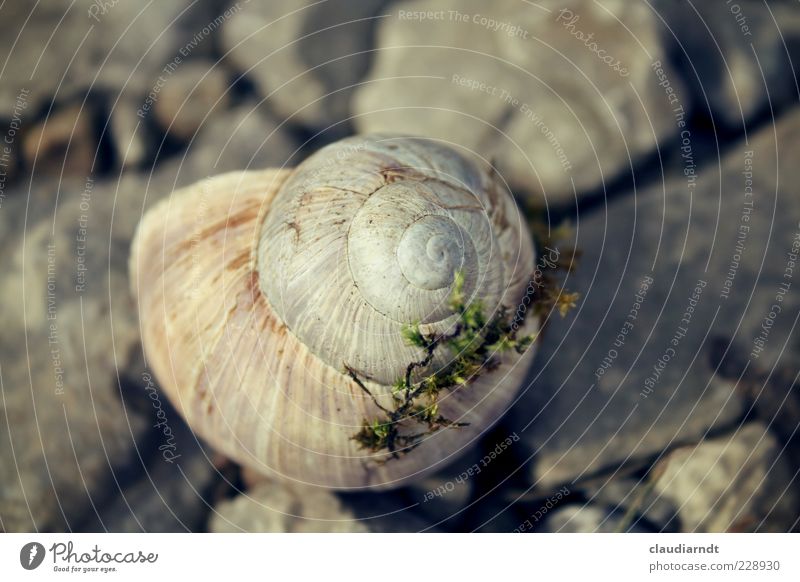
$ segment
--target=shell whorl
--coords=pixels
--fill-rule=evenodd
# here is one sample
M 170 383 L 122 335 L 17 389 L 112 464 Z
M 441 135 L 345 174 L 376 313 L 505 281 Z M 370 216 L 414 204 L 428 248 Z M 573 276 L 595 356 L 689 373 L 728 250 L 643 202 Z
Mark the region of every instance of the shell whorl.
M 396 459 L 363 447 L 353 438 L 366 420 L 379 418 L 394 396 L 377 383 L 392 383 L 411 361 L 419 361 L 421 350 L 404 345 L 401 330 L 404 323 L 423 322 L 430 332 L 446 332 L 455 319 L 447 305 L 457 267 L 465 275 L 465 297 L 480 300 L 487 316 L 500 305 L 519 309 L 536 262 L 532 242 L 512 199 L 488 171 L 435 142 L 399 137 L 375 136 L 349 139 L 322 150 L 296 168 L 237 172 L 216 176 L 174 192 L 148 211 L 138 227 L 130 258 L 132 290 L 138 306 L 147 361 L 164 390 L 194 432 L 243 465 L 284 480 L 335 488 L 394 487 L 450 462 L 478 438 L 508 409 L 534 355 L 533 346 L 522 354 L 510 350 L 468 384 L 443 391 L 439 400 L 441 414 L 463 426 L 435 431 L 408 454 Z M 518 333 L 535 334 L 539 326 L 536 317 L 527 317 Z M 356 368 L 370 397 L 342 367 Z M 450 356 L 437 350 L 439 366 Z
M 446 333 L 456 320 L 448 304 L 456 271 L 463 273 L 466 297 L 480 300 L 489 310 L 497 308 L 509 283 L 493 222 L 499 209 L 489 190 L 486 174 L 454 151 L 422 139 L 391 136 L 346 139 L 323 149 L 299 166 L 281 188 L 263 222 L 258 251 L 259 286 L 288 328 L 326 363 L 339 371 L 348 365 L 365 378 L 388 385 L 403 375 L 408 363 L 419 358 L 418 350 L 405 344 L 401 332 L 404 325 L 419 323 L 430 333 Z M 432 366 L 443 365 L 449 356 L 442 352 Z

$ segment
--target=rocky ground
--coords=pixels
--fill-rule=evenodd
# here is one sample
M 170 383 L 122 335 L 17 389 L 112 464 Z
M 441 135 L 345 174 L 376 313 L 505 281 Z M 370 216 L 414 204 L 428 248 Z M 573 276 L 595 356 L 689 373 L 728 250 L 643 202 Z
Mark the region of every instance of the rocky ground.
M 136 3 L 52 0 L 43 4 L 7 3 L 0 7 L 0 460 L 0 531 L 441 531 L 533 532 L 578 531 L 787 531 L 800 529 L 800 382 L 800 284 L 797 267 L 800 238 L 797 149 L 800 145 L 800 8 L 795 1 L 716 3 L 562 0 L 480 2 L 476 0 L 232 1 Z M 233 169 L 292 166 L 322 146 L 352 133 L 379 130 L 433 136 L 492 160 L 527 213 L 559 234 L 560 249 L 578 249 L 578 264 L 561 282 L 581 297 L 567 317 L 548 313 L 536 361 L 514 407 L 473 450 L 445 470 L 398 490 L 379 493 L 342 493 L 283 485 L 242 469 L 197 440 L 161 392 L 144 359 L 127 267 L 131 239 L 142 212 L 180 186 Z M 483 460 L 509 436 L 514 443 L 487 463 Z

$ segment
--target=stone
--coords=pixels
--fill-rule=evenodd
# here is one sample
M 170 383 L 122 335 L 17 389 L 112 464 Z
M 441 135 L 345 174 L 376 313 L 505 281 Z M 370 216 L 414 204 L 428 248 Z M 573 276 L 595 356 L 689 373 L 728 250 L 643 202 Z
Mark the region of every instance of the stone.
M 125 367 L 138 343 L 138 324 L 128 290 L 126 261 L 129 242 L 142 203 L 121 197 L 115 200 L 113 189 L 88 181 L 82 186 L 74 182 L 39 181 L 28 191 L 10 198 L 1 210 L 3 242 L 0 263 L 4 274 L 0 283 L 4 306 L 0 320 L 0 361 L 3 397 L 0 415 L 0 464 L 6 468 L 0 477 L 0 523 L 5 531 L 65 531 L 83 522 L 95 503 L 115 487 L 113 470 L 133 460 L 135 442 L 147 429 L 143 419 L 127 412 L 120 398 L 118 370 Z
M 464 517 L 461 513 L 469 503 L 475 490 L 475 482 L 478 475 L 474 469 L 476 465 L 480 471 L 480 457 L 474 449 L 459 459 L 446 468 L 409 485 L 407 492 L 411 500 L 416 501 L 420 513 L 433 523 L 449 522 L 456 523 Z
M 135 169 L 143 165 L 148 151 L 148 143 L 152 137 L 136 115 L 130 114 L 139 107 L 138 101 L 128 98 L 124 99 L 109 112 L 109 128 L 118 164 L 123 169 Z
M 391 15 L 380 23 L 377 57 L 366 82 L 359 87 L 354 98 L 355 123 L 360 132 L 399 132 L 428 136 L 450 142 L 496 163 L 502 177 L 536 204 L 574 204 L 576 197 L 601 188 L 605 182 L 629 172 L 632 166 L 679 133 L 671 112 L 675 106 L 689 107 L 688 96 L 678 75 L 671 68 L 656 15 L 646 4 L 614 1 L 599 4 L 586 0 L 547 0 L 533 4 L 510 1 L 487 4 L 480 0 L 417 0 L 394 5 Z
M 760 114 L 768 114 L 769 109 L 778 110 L 798 102 L 798 90 L 795 77 L 800 71 L 800 13 L 791 2 L 764 2 L 749 0 L 719 3 L 692 3 L 664 0 L 655 5 L 682 48 L 679 56 L 694 95 L 696 107 L 704 113 L 709 114 L 724 125 L 740 130 Z
M 515 415 L 519 433 L 534 458 L 530 465 L 532 483 L 544 490 L 622 466 L 642 467 L 647 459 L 675 446 L 699 442 L 708 431 L 733 427 L 745 411 L 749 398 L 747 369 L 767 370 L 797 361 L 797 344 L 792 340 L 800 304 L 800 294 L 791 280 L 800 243 L 800 200 L 793 189 L 800 177 L 790 144 L 800 141 L 800 111 L 796 110 L 734 147 L 720 162 L 697 170 L 693 165 L 691 138 L 682 144 L 685 176 L 668 178 L 664 184 L 617 200 L 605 209 L 581 218 L 572 241 L 583 253 L 577 271 L 567 277 L 565 286 L 582 294 L 577 307 L 565 319 L 550 313 L 537 358 Z
M 787 532 L 796 528 L 800 517 L 800 500 L 797 495 L 796 475 L 782 454 L 782 446 L 764 424 L 750 423 L 739 428 L 732 434 L 704 441 L 697 446 L 680 448 L 671 452 L 660 462 L 663 466 L 663 473 L 656 483 L 656 490 L 660 496 L 669 499 L 678 509 L 683 532 Z
M 222 477 L 209 454 L 197 440 L 159 390 L 159 399 L 154 400 L 145 395 L 145 389 L 139 389 L 139 397 L 145 400 L 142 416 L 148 417 L 151 427 L 160 422 L 156 416 L 158 409 L 166 410 L 165 420 L 173 438 L 165 440 L 163 429 L 151 431 L 153 437 L 137 444 L 145 464 L 140 462 L 132 472 L 135 476 L 131 482 L 126 484 L 106 503 L 96 508 L 95 516 L 79 529 L 86 532 L 202 532 L 213 501 L 212 495 L 214 486 Z M 150 381 L 140 380 L 141 385 L 146 388 Z M 157 409 L 150 405 L 159 405 Z
M 19 102 L 25 103 L 25 110 L 21 117 L 26 128 L 39 120 L 34 117 L 41 111 L 47 117 L 49 104 L 84 103 L 89 118 L 106 115 L 106 111 L 116 111 L 116 127 L 146 118 L 148 97 L 157 94 L 160 87 L 185 60 L 209 53 L 213 43 L 212 38 L 227 16 L 213 12 L 213 4 L 185 1 L 151 3 L 145 6 L 129 2 L 90 0 L 51 0 L 33 5 L 21 4 L 14 8 L 4 5 L 0 28 L 0 50 L 5 64 L 0 75 L 0 119 L 13 119 L 19 112 Z M 120 139 L 125 140 L 130 131 L 128 127 Z M 228 9 L 236 11 L 238 3 Z
M 312 500 L 318 498 L 314 503 L 327 504 L 355 521 L 335 525 L 347 531 L 368 531 L 374 533 L 409 533 L 429 531 L 436 531 L 435 525 L 426 520 L 424 511 L 417 511 L 422 504 L 413 497 L 415 490 L 408 488 L 387 492 L 328 492 L 318 488 L 288 483 L 280 483 L 247 467 L 241 467 L 240 474 L 246 492 L 225 503 L 225 507 L 234 504 L 247 504 L 240 498 L 263 488 L 270 488 L 281 491 L 280 495 L 303 496 L 310 492 Z M 268 523 L 275 525 L 280 518 L 276 516 L 274 511 L 268 511 L 262 507 L 257 518 L 261 524 Z M 291 527 L 284 515 L 277 527 Z M 324 531 L 331 531 L 323 524 L 317 524 Z M 307 524 L 302 529 L 316 526 Z
M 15 181 L 19 174 L 19 158 L 18 149 L 14 143 L 10 144 L 4 143 L 0 148 L 0 209 L 8 191 Z
M 416 499 L 410 497 L 401 490 L 399 491 L 353 493 L 349 492 L 341 492 L 336 495 L 348 510 L 352 512 L 360 522 L 372 533 L 409 533 L 447 531 L 452 529 L 445 527 L 441 528 L 421 510 Z
M 649 476 L 641 480 L 630 477 L 612 475 L 611 477 L 598 479 L 597 482 L 585 484 L 582 489 L 588 503 L 609 508 L 616 514 L 626 515 L 632 511 L 629 521 L 632 526 L 652 531 L 667 532 L 675 532 L 680 531 L 677 516 L 677 507 L 667 498 L 653 493 L 653 484 Z
M 90 110 L 82 103 L 78 102 L 55 110 L 35 125 L 23 136 L 22 149 L 26 166 L 39 175 L 84 177 L 92 173 L 97 153 L 98 140 L 93 127 Z
M 542 531 L 549 533 L 619 533 L 625 526 L 623 519 L 623 514 L 593 505 L 570 505 L 557 509 L 546 519 Z M 637 525 L 625 528 L 626 532 L 644 533 L 651 531 Z
M 34 6 L 22 5 L 12 14 L 5 14 L 0 24 L 1 54 L 9 56 L 0 88 L 0 116 L 10 117 L 15 101 L 22 90 L 27 91 L 27 99 L 33 111 L 52 100 L 63 100 L 90 90 L 108 90 L 118 94 L 130 92 L 145 94 L 156 80 L 161 70 L 189 40 L 196 40 L 187 53 L 192 52 L 208 35 L 202 33 L 203 27 L 214 21 L 212 14 L 207 8 L 199 6 L 190 7 L 190 2 L 155 3 L 144 7 L 123 2 L 98 2 L 94 0 L 56 0 Z
M 264 481 L 255 488 L 215 507 L 209 525 L 209 531 L 216 533 L 252 532 L 287 533 L 297 532 L 310 533 L 361 533 L 369 531 L 367 526 L 358 520 L 352 512 L 345 508 L 335 494 L 327 490 L 295 484 L 290 486 L 272 481 Z
M 108 491 L 118 489 L 115 473 L 137 467 L 136 447 L 154 431 L 150 419 L 131 411 L 120 397 L 121 381 L 134 370 L 141 347 L 136 309 L 130 296 L 127 266 L 130 243 L 137 224 L 145 209 L 180 186 L 215 173 L 246 167 L 250 164 L 283 165 L 293 152 L 292 141 L 251 107 L 229 111 L 204 128 L 183 159 L 172 159 L 160 165 L 156 173 L 128 173 L 116 181 L 66 179 L 62 181 L 41 179 L 10 189 L 0 208 L 0 289 L 5 305 L 0 314 L 0 366 L 4 398 L 0 415 L 0 465 L 13 468 L 0 476 L 0 522 L 6 531 L 60 531 L 79 527 L 107 503 Z M 142 499 L 154 493 L 146 481 L 131 485 L 133 498 Z M 132 518 L 123 529 L 132 530 L 136 520 Z M 137 514 L 144 527 L 150 517 Z M 155 529 L 171 529 L 163 523 Z
M 274 0 L 270 2 L 250 3 L 226 22 L 222 32 L 222 43 L 226 56 L 240 73 L 251 79 L 272 108 L 281 118 L 293 123 L 339 133 L 344 129 L 338 125 L 349 118 L 349 103 L 353 87 L 367 72 L 376 24 L 382 15 L 386 0 L 371 0 L 356 2 L 342 0 L 314 1 Z
M 298 158 L 298 146 L 289 134 L 267 115 L 263 108 L 252 102 L 245 102 L 230 110 L 222 112 L 207 120 L 184 152 L 176 159 L 168 161 L 159 171 L 161 176 L 169 174 L 175 176 L 177 186 L 187 185 L 206 177 L 235 170 L 293 166 Z
M 171 135 L 180 141 L 190 141 L 203 125 L 222 113 L 227 107 L 231 99 L 230 84 L 227 72 L 213 61 L 199 59 L 185 63 L 169 77 L 161 91 L 154 107 L 154 114 L 160 125 Z

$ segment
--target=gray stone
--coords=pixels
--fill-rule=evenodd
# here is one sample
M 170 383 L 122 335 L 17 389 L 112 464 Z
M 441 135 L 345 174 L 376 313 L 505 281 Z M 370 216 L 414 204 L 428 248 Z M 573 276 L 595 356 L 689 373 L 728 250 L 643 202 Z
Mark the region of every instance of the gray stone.
M 606 507 L 618 514 L 625 515 L 631 512 L 629 523 L 636 527 L 650 528 L 662 532 L 672 532 L 679 531 L 677 516 L 677 507 L 668 499 L 653 493 L 653 485 L 648 477 L 642 480 L 629 477 L 612 476 L 607 478 L 599 478 L 597 482 L 585 484 L 582 489 L 589 503 Z
M 662 496 L 669 499 L 678 509 L 683 532 L 721 532 L 732 531 L 787 532 L 797 527 L 800 517 L 800 500 L 797 495 L 797 477 L 782 455 L 782 447 L 766 426 L 759 423 L 750 423 L 739 428 L 734 434 L 705 441 L 694 447 L 680 448 L 669 453 L 662 461 L 663 473 L 656 483 L 656 491 Z
M 119 487 L 111 472 L 136 465 L 135 444 L 155 431 L 147 419 L 128 410 L 120 399 L 120 378 L 130 371 L 140 346 L 136 310 L 130 297 L 127 265 L 130 242 L 142 211 L 177 187 L 213 174 L 254 165 L 260 168 L 284 163 L 292 153 L 290 142 L 255 110 L 246 107 L 221 115 L 201 131 L 183 159 L 172 159 L 152 174 L 127 174 L 117 182 L 36 180 L 30 190 L 9 191 L 0 208 L 0 292 L 5 306 L 0 312 L 0 375 L 4 397 L 0 419 L 0 463 L 11 470 L 3 473 L 0 483 L 0 522 L 6 531 L 61 530 L 84 523 L 105 501 L 108 491 Z M 145 495 L 137 485 L 133 497 Z
M 441 471 L 413 483 L 408 488 L 408 493 L 412 500 L 418 503 L 419 512 L 433 523 L 445 522 L 451 519 L 458 520 L 461 512 L 469 503 L 475 490 L 475 481 L 479 473 L 475 473 L 474 469 L 476 465 L 480 472 L 480 456 L 473 450 L 465 456 Z
M 9 189 L 13 184 L 19 173 L 19 156 L 18 149 L 12 141 L 12 144 L 5 144 L 0 149 L 0 209 Z
M 127 97 L 113 107 L 109 113 L 108 125 L 118 163 L 123 169 L 135 169 L 144 163 L 148 148 L 148 142 L 151 138 L 145 127 L 138 116 L 130 114 L 140 106 L 140 101 Z
M 738 384 L 739 374 L 730 374 L 732 353 L 744 358 L 735 369 L 757 366 L 765 370 L 797 357 L 796 342 L 791 341 L 800 309 L 800 295 L 794 287 L 786 294 L 784 285 L 792 283 L 793 254 L 800 244 L 800 201 L 793 187 L 800 179 L 792 145 L 800 140 L 800 111 L 795 111 L 733 149 L 721 162 L 703 169 L 696 181 L 690 158 L 685 158 L 688 176 L 623 199 L 579 221 L 574 242 L 584 252 L 578 271 L 567 278 L 566 287 L 582 294 L 579 305 L 564 319 L 551 314 L 530 380 L 516 414 L 520 434 L 535 457 L 531 466 L 533 482 L 545 488 L 626 464 L 640 466 L 649 458 L 670 447 L 699 441 L 709 429 L 730 426 L 744 413 L 746 381 Z M 653 278 L 642 300 L 645 277 Z
M 17 97 L 24 89 L 31 109 L 35 111 L 51 101 L 64 101 L 88 91 L 107 91 L 114 95 L 135 95 L 140 102 L 154 85 L 166 64 L 179 56 L 189 41 L 196 40 L 185 53 L 200 53 L 209 37 L 202 30 L 213 22 L 214 14 L 204 5 L 196 4 L 191 7 L 188 1 L 151 3 L 146 6 L 128 2 L 98 2 L 94 0 L 52 0 L 45 3 L 4 6 L 0 29 L 0 53 L 7 57 L 0 81 L 0 117 L 10 117 Z M 219 28 L 218 22 L 209 32 Z
M 620 533 L 623 528 L 627 532 L 649 532 L 647 529 L 635 524 L 629 527 L 625 525 L 622 513 L 593 505 L 571 505 L 560 508 L 551 513 L 544 523 L 542 531 L 549 533 Z
M 391 17 L 381 22 L 377 55 L 368 81 L 355 93 L 356 127 L 362 132 L 389 131 L 423 135 L 445 140 L 495 161 L 502 176 L 518 191 L 529 193 L 537 203 L 572 203 L 577 195 L 600 187 L 604 182 L 628 171 L 630 166 L 678 133 L 667 94 L 651 64 L 658 60 L 679 104 L 688 109 L 688 95 L 669 64 L 657 17 L 646 4 L 613 1 L 600 5 L 589 0 L 547 0 L 532 4 L 510 0 L 488 4 L 480 0 L 418 0 L 395 5 Z M 423 20 L 408 15 L 427 11 L 433 16 Z
M 38 175 L 77 177 L 84 177 L 92 172 L 96 157 L 98 140 L 95 134 L 91 117 L 91 112 L 84 103 L 79 102 L 55 110 L 49 115 L 35 124 L 24 134 L 22 145 L 25 165 Z
M 96 508 L 95 514 L 89 522 L 81 527 L 81 531 L 100 532 L 194 532 L 204 530 L 206 517 L 211 511 L 211 495 L 214 483 L 221 477 L 210 456 L 187 427 L 183 424 L 177 412 L 169 407 L 165 424 L 174 435 L 174 440 L 163 439 L 163 427 L 158 427 L 152 448 L 170 452 L 165 456 L 157 451 L 151 451 L 152 460 L 147 467 L 138 463 L 136 474 L 140 477 L 116 493 L 107 504 Z M 159 422 L 154 408 L 150 407 L 146 414 L 151 426 Z M 162 393 L 158 405 L 168 407 Z
M 185 152 L 159 169 L 159 176 L 175 175 L 178 185 L 187 185 L 205 177 L 235 170 L 293 166 L 297 157 L 297 145 L 287 132 L 265 114 L 263 108 L 251 102 L 246 102 L 231 110 L 221 112 L 206 121 Z
M 191 139 L 203 125 L 222 113 L 227 107 L 231 99 L 228 74 L 220 65 L 212 61 L 201 59 L 185 63 L 171 75 L 161 90 L 154 107 L 155 117 L 165 130 L 179 140 L 186 141 Z
M 237 70 L 253 80 L 270 105 L 281 117 L 292 122 L 323 129 L 347 119 L 352 88 L 367 72 L 373 40 L 373 30 L 387 0 L 370 0 L 358 2 L 331 0 L 321 3 L 314 0 L 274 0 L 270 2 L 253 2 L 244 7 L 224 25 L 222 40 L 226 55 Z
M 288 533 L 293 532 L 316 533 L 356 533 L 369 531 L 367 526 L 356 518 L 354 514 L 342 505 L 341 501 L 329 490 L 299 485 L 288 485 L 272 481 L 263 481 L 257 487 L 230 500 L 222 502 L 215 508 L 210 520 L 209 531 L 217 533 L 251 532 Z
M 129 296 L 126 263 L 129 242 L 140 208 L 131 198 L 118 197 L 113 221 L 114 189 L 92 184 L 38 182 L 34 191 L 10 198 L 1 210 L 3 239 L 0 266 L 4 274 L 0 283 L 4 306 L 0 316 L 0 372 L 3 396 L 0 418 L 0 462 L 5 468 L 0 481 L 0 522 L 5 531 L 60 531 L 79 524 L 97 501 L 116 488 L 111 470 L 132 461 L 135 440 L 145 433 L 145 421 L 126 410 L 119 396 L 118 369 L 125 368 L 138 342 L 138 325 Z M 58 192 L 58 208 L 52 206 Z
M 800 12 L 794 2 L 766 2 L 750 0 L 717 3 L 664 0 L 655 5 L 666 20 L 670 37 L 674 34 L 681 47 L 687 77 L 697 98 L 695 102 L 698 108 L 712 113 L 716 119 L 727 125 L 740 127 L 759 113 L 765 113 L 771 108 L 776 110 L 798 101 L 797 75 L 800 71 Z

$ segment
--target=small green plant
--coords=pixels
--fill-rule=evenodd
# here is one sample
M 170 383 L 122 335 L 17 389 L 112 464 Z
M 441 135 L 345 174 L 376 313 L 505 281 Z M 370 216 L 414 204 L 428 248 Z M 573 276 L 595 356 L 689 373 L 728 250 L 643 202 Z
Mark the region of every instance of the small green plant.
M 465 279 L 462 271 L 456 271 L 448 307 L 459 317 L 451 333 L 440 335 L 426 335 L 418 324 L 403 327 L 402 334 L 407 344 L 420 348 L 425 355 L 420 360 L 409 363 L 403 376 L 391 386 L 392 407 L 383 406 L 350 366 L 345 365 L 345 370 L 381 411 L 381 417 L 372 420 L 366 419 L 360 429 L 352 438 L 363 448 L 376 452 L 387 451 L 389 455 L 384 462 L 408 453 L 418 446 L 425 437 L 443 428 L 459 428 L 468 424 L 450 420 L 439 413 L 439 396 L 444 391 L 467 385 L 483 373 L 494 369 L 500 364 L 500 355 L 512 351 L 522 354 L 536 338 L 530 335 L 516 336 L 528 312 L 512 314 L 502 305 L 490 318 L 485 313 L 485 307 L 478 299 L 469 303 L 465 293 Z M 559 285 L 558 272 L 574 270 L 578 252 L 571 250 L 566 253 L 558 253 L 554 260 L 544 261 L 531 278 L 531 310 L 537 316 L 543 316 L 554 309 L 564 316 L 577 302 L 579 294 L 568 292 Z M 428 367 L 441 347 L 447 348 L 453 357 L 445 367 L 415 382 L 414 371 Z M 560 231 L 554 236 L 542 236 L 542 229 L 533 229 L 539 248 L 545 248 L 563 236 Z
M 352 368 L 346 366 L 347 372 L 358 386 L 369 395 L 383 413 L 381 418 L 365 421 L 359 432 L 353 437 L 362 447 L 377 452 L 386 449 L 394 459 L 415 449 L 424 437 L 445 427 L 463 427 L 467 424 L 449 420 L 439 413 L 438 398 L 442 391 L 467 384 L 485 371 L 493 369 L 499 364 L 499 354 L 512 350 L 522 353 L 534 340 L 533 336 L 516 337 L 506 310 L 502 308 L 487 320 L 481 301 L 466 302 L 463 273 L 456 272 L 449 302 L 450 307 L 459 318 L 452 332 L 446 335 L 430 336 L 423 333 L 418 324 L 405 327 L 402 331 L 406 343 L 424 350 L 425 356 L 420 360 L 408 364 L 404 375 L 393 384 L 391 392 L 393 405 L 391 409 L 381 405 Z M 412 380 L 414 371 L 429 366 L 439 346 L 446 346 L 454 356 L 448 365 L 416 382 Z
M 534 305 L 535 314 L 545 317 L 552 311 L 557 311 L 563 319 L 572 308 L 576 307 L 580 294 L 575 292 L 571 292 L 560 284 L 560 274 L 565 273 L 572 273 L 576 268 L 581 254 L 579 250 L 564 243 L 573 237 L 574 232 L 569 222 L 565 222 L 552 229 L 545 220 L 542 211 L 527 210 L 529 225 L 537 248 L 547 250 L 547 256 L 543 256 L 543 268 L 536 270 L 533 277 L 534 287 L 540 291 Z M 559 249 L 555 254 L 555 258 L 549 257 L 553 252 L 553 247 Z

